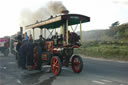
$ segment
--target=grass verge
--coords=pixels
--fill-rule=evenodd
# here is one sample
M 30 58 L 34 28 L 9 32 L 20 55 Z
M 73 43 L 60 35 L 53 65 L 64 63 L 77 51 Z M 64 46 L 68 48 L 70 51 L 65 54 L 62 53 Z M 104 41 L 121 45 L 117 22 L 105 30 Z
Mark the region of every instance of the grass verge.
M 108 59 L 119 60 L 128 61 L 128 46 L 124 46 L 114 45 L 98 45 L 94 46 L 91 46 L 78 48 L 73 51 L 76 53 L 83 54 L 83 55 L 95 57 Z

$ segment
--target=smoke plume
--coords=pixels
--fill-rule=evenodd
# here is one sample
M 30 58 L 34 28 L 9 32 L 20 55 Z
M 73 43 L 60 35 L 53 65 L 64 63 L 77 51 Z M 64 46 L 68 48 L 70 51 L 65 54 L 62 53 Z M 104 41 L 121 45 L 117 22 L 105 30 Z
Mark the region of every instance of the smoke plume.
M 46 19 L 50 16 L 50 14 L 46 8 L 45 7 L 41 7 L 43 8 L 40 8 L 37 10 L 33 12 L 29 9 L 24 9 L 21 11 L 20 18 L 20 26 L 24 26 L 38 22 Z
M 54 16 L 58 14 L 62 14 L 60 13 L 64 10 L 66 10 L 66 7 L 61 3 L 63 2 L 57 1 L 51 1 L 47 3 L 47 7 L 42 7 L 35 11 L 34 12 L 29 9 L 23 9 L 20 14 L 20 20 L 19 18 L 20 24 L 19 22 L 20 26 L 24 26 L 36 23 L 37 22 L 38 22 L 48 19 L 51 15 Z
M 54 16 L 58 14 L 61 14 L 63 10 L 66 10 L 66 8 L 62 3 L 61 1 L 50 1 L 48 4 L 48 8 L 50 13 L 51 13 L 52 16 Z

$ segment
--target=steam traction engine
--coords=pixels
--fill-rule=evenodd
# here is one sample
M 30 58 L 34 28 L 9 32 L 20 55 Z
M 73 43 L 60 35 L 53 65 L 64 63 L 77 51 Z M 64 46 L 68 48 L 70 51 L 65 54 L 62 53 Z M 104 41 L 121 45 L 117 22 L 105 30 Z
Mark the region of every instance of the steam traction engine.
M 34 32 L 35 29 L 40 28 L 41 30 L 40 35 L 45 38 L 39 40 L 35 40 L 34 43 L 35 44 L 34 51 L 34 62 L 35 62 L 34 66 L 40 68 L 41 68 L 42 65 L 51 65 L 51 70 L 54 75 L 59 75 L 61 71 L 62 66 L 66 66 L 67 68 L 70 64 L 72 66 L 72 70 L 76 73 L 80 73 L 81 72 L 83 67 L 83 63 L 82 58 L 78 55 L 74 55 L 73 49 L 75 48 L 79 48 L 81 45 L 82 25 L 80 24 L 91 21 L 90 20 L 90 18 L 86 16 L 78 14 L 64 14 L 66 15 L 61 15 L 56 17 L 50 18 L 44 21 L 39 22 L 31 25 L 26 26 L 25 28 L 26 30 L 31 29 L 33 29 L 33 39 L 35 35 Z M 75 31 L 78 25 L 79 25 L 80 33 L 80 35 L 76 34 Z M 69 31 L 69 27 L 71 27 L 72 31 L 72 32 Z M 76 25 L 75 28 L 75 30 L 72 26 L 72 25 Z M 60 33 L 59 33 L 55 30 L 60 30 Z M 54 36 L 53 34 L 54 32 Z

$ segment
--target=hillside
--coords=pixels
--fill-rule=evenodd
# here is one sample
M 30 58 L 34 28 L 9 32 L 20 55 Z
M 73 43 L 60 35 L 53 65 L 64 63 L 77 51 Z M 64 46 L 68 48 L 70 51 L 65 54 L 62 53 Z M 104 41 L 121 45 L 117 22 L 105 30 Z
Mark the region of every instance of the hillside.
M 128 51 L 127 53 L 128 45 L 128 23 L 120 25 L 116 26 L 109 27 L 111 28 L 110 29 L 104 30 L 98 30 L 86 31 L 82 32 L 83 41 L 84 41 L 82 46 L 81 47 L 81 48 L 75 50 L 76 53 L 83 54 L 87 56 L 96 57 L 104 58 L 109 59 L 119 60 L 128 61 Z
M 82 40 L 86 42 L 91 41 L 96 41 L 94 40 L 103 41 L 109 41 L 113 40 L 126 39 L 124 40 L 128 39 L 128 23 L 124 24 L 123 24 L 110 28 L 111 29 L 101 30 L 96 30 L 86 31 L 82 31 Z M 79 32 L 78 33 L 79 35 Z

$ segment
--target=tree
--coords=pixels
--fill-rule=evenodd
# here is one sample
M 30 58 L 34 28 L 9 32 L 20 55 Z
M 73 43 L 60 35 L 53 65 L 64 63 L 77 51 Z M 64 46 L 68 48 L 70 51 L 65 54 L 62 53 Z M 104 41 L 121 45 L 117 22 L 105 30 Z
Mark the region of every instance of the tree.
M 117 22 L 112 23 L 110 27 L 110 29 L 114 27 L 116 27 L 120 24 L 119 21 L 115 21 Z

